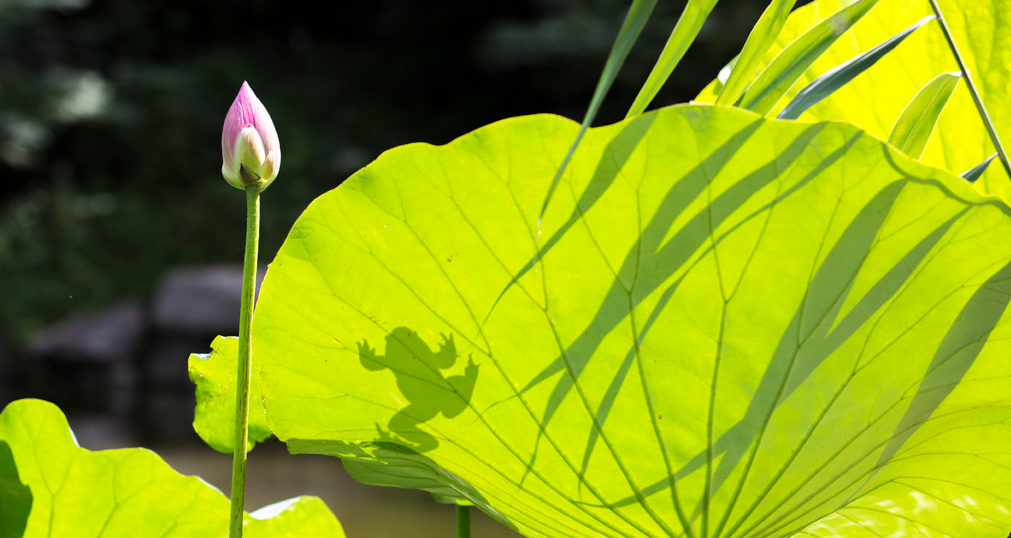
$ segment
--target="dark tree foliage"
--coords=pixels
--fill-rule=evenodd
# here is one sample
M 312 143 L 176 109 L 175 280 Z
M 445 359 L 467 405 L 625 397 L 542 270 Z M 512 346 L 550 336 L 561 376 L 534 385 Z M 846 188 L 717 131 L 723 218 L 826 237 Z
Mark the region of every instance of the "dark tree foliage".
M 0 281 L 5 285 L 0 307 L 0 341 L 17 348 L 38 328 L 81 309 L 96 308 L 122 297 L 147 297 L 166 266 L 240 261 L 244 200 L 219 177 L 221 120 L 243 79 L 248 81 L 269 110 L 280 135 L 283 157 L 279 179 L 265 195 L 262 251 L 267 262 L 302 208 L 390 146 L 417 141 L 440 144 L 477 127 L 508 116 L 546 112 L 581 118 L 629 2 L 614 0 L 515 0 L 507 2 L 376 0 L 370 2 L 98 0 L 15 0 L 0 6 Z M 735 54 L 766 3 L 761 0 L 723 0 L 654 106 L 689 100 Z M 598 124 L 620 120 L 647 74 L 683 6 L 683 1 L 661 2 L 598 118 Z

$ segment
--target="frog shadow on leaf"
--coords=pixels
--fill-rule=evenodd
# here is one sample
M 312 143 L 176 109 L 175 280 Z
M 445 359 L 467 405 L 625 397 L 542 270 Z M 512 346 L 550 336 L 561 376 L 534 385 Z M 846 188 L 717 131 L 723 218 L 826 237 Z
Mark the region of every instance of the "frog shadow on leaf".
M 445 377 L 441 371 L 453 368 L 458 356 L 453 336 L 442 335 L 444 340 L 437 351 L 430 349 L 417 333 L 405 327 L 397 327 L 385 337 L 385 355 L 378 355 L 365 340 L 357 344 L 360 364 L 368 370 L 377 371 L 388 369 L 394 374 L 402 397 L 407 400 L 407 405 L 398 411 L 390 420 L 388 426 L 389 432 L 380 431 L 383 440 L 403 444 L 419 452 L 431 450 L 438 446 L 436 438 L 420 429 L 420 425 L 434 418 L 440 413 L 447 418 L 454 418 L 465 410 L 471 398 L 478 373 L 478 367 L 470 357 L 462 375 Z M 391 434 L 396 435 L 399 439 L 392 438 Z

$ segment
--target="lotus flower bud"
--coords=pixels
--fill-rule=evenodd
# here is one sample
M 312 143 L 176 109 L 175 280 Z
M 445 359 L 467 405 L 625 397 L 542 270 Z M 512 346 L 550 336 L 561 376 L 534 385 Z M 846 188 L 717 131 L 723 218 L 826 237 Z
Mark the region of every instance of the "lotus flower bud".
M 241 87 L 226 116 L 223 127 L 221 144 L 223 161 L 222 174 L 226 181 L 236 188 L 243 189 L 254 184 L 263 190 L 276 178 L 280 163 L 280 151 L 278 137 L 268 112 L 245 81 Z

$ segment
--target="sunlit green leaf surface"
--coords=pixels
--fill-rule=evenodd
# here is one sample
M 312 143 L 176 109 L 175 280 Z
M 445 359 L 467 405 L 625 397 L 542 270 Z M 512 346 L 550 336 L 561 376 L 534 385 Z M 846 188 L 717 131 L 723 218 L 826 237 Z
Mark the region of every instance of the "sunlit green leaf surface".
M 957 70 L 957 65 L 939 27 L 932 21 L 866 72 L 805 113 L 805 120 L 841 120 L 850 122 L 882 139 L 886 138 L 905 107 L 921 88 L 939 74 Z M 1007 96 L 1011 79 L 1011 0 L 937 0 L 1001 138 L 1006 146 L 1011 137 L 1011 110 Z M 935 133 L 925 147 L 920 160 L 958 174 L 978 164 L 995 152 L 965 85 L 959 86 L 941 114 Z M 831 47 L 790 90 L 777 106 L 781 107 L 807 83 L 855 55 L 867 50 L 932 12 L 926 0 L 880 0 L 879 4 Z M 844 0 L 816 0 L 793 12 L 766 58 L 766 64 L 782 49 L 812 26 L 848 3 Z M 1006 202 L 1011 200 L 1011 183 L 1001 166 L 989 167 L 976 186 L 980 191 L 1001 196 Z M 713 84 L 697 98 L 703 103 L 716 100 Z
M 957 537 L 978 536 L 1002 536 L 1008 527 L 1008 517 L 999 508 L 1000 517 L 994 518 L 991 511 L 983 507 L 1007 507 L 1007 495 L 993 496 L 976 487 L 950 483 L 941 483 L 918 479 L 916 468 L 910 468 L 908 476 L 867 495 L 798 533 L 797 537 L 840 538 L 921 537 L 925 538 L 943 536 Z M 991 527 L 992 531 L 974 531 L 969 529 L 985 529 Z
M 188 365 L 190 379 L 196 386 L 196 406 L 193 426 L 198 435 L 210 446 L 220 452 L 232 454 L 234 443 L 235 397 L 235 380 L 237 369 L 238 341 L 236 337 L 217 336 L 211 345 L 212 351 L 208 354 L 190 354 Z M 262 400 L 259 396 L 259 377 L 255 372 L 251 377 L 249 419 L 249 440 L 247 444 L 247 451 L 270 436 L 270 431 L 266 423 Z
M 1011 475 L 1011 387 L 1006 310 L 1011 292 L 1011 209 L 979 194 L 964 180 L 912 160 L 849 125 L 773 121 L 733 108 L 680 105 L 586 133 L 537 232 L 536 224 L 551 177 L 579 125 L 551 115 L 502 120 L 441 147 L 418 144 L 395 148 L 313 203 L 300 218 L 267 273 L 256 315 L 254 345 L 270 427 L 294 451 L 337 455 L 362 464 L 368 481 L 433 490 L 441 497 L 467 499 L 530 536 L 825 536 L 846 534 L 850 519 L 884 536 L 904 518 L 916 522 L 908 536 L 977 536 L 1003 536 L 1011 527 L 1006 501 Z
M 328 507 L 318 497 L 302 496 L 283 501 L 264 507 L 249 514 L 244 522 L 243 538 L 344 538 L 343 531 Z M 227 531 L 222 537 L 227 536 Z
M 19 400 L 8 405 L 0 415 L 0 486 L 0 535 L 4 538 L 24 537 L 97 538 L 126 537 L 203 538 L 228 536 L 229 502 L 222 494 L 198 478 L 178 474 L 154 453 L 144 449 L 123 449 L 92 452 L 78 447 L 63 415 L 55 405 L 38 400 Z M 244 533 L 251 538 L 286 537 L 316 538 L 345 536 L 336 519 L 318 498 L 302 497 L 266 508 L 245 519 Z

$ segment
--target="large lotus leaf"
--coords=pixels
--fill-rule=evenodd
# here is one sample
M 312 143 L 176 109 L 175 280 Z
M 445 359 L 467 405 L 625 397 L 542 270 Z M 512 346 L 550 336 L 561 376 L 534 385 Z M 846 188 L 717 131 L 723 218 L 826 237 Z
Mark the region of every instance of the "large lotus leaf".
M 1011 328 L 1005 315 L 1011 288 L 1011 209 L 952 175 L 909 159 L 846 123 L 809 124 L 769 120 L 735 108 L 681 105 L 587 132 L 538 225 L 546 191 L 579 126 L 569 120 L 545 115 L 504 120 L 440 147 L 418 144 L 395 148 L 316 201 L 300 217 L 267 273 L 254 323 L 254 343 L 270 429 L 297 452 L 319 452 L 366 463 L 371 481 L 428 489 L 442 483 L 440 496 L 466 499 L 531 536 L 787 536 L 841 528 L 857 514 L 869 529 L 894 527 L 896 517 L 921 518 L 934 535 L 1004 536 L 1011 527 L 1006 501 L 1011 475 L 1011 379 L 1007 366 Z M 929 514 L 909 503 L 920 494 L 950 509 Z M 875 508 L 882 499 L 895 504 L 900 514 Z
M 150 450 L 133 448 L 93 452 L 78 447 L 63 415 L 54 404 L 37 400 L 20 400 L 7 405 L 0 418 L 0 538 L 60 537 L 65 538 L 130 537 L 203 538 L 228 535 L 230 502 L 219 492 L 198 478 L 180 475 Z M 286 537 L 344 537 L 343 532 L 335 517 L 318 498 L 301 497 L 265 508 L 245 518 L 243 533 L 251 538 Z
M 188 367 L 190 380 L 195 384 L 196 405 L 193 424 L 194 430 L 207 444 L 219 452 L 232 453 L 234 444 L 236 383 L 238 348 L 238 338 L 217 336 L 211 344 L 212 352 L 207 354 L 194 353 L 189 356 Z M 248 433 L 247 452 L 253 448 L 257 442 L 261 442 L 270 436 L 270 431 L 266 423 L 265 413 L 259 393 L 259 376 L 254 374 L 251 378 L 248 418 Z
M 841 120 L 850 122 L 885 140 L 905 106 L 925 84 L 941 73 L 959 69 L 936 20 L 917 31 L 864 73 L 806 112 L 801 120 Z M 1011 0 L 937 0 L 1005 147 L 1011 142 L 1011 108 L 1008 104 L 1007 93 L 1011 78 Z M 964 172 L 993 154 L 994 149 L 965 84 L 960 84 L 946 107 L 920 160 L 956 173 Z M 932 12 L 927 0 L 881 0 L 879 4 L 836 42 L 805 74 L 781 101 L 777 109 L 781 108 L 802 88 L 823 73 L 892 36 Z M 788 44 L 806 30 L 850 2 L 846 0 L 817 0 L 794 11 L 767 55 L 763 67 Z M 1002 167 L 994 162 L 977 184 L 981 191 L 1001 196 L 1006 201 L 1011 201 L 1011 181 Z M 713 102 L 716 98 L 713 84 L 698 97 L 699 102 Z
M 243 537 L 250 538 L 344 538 L 343 530 L 332 513 L 322 500 L 317 497 L 301 496 L 263 507 L 249 514 L 243 524 Z M 227 531 L 222 537 L 227 536 Z

